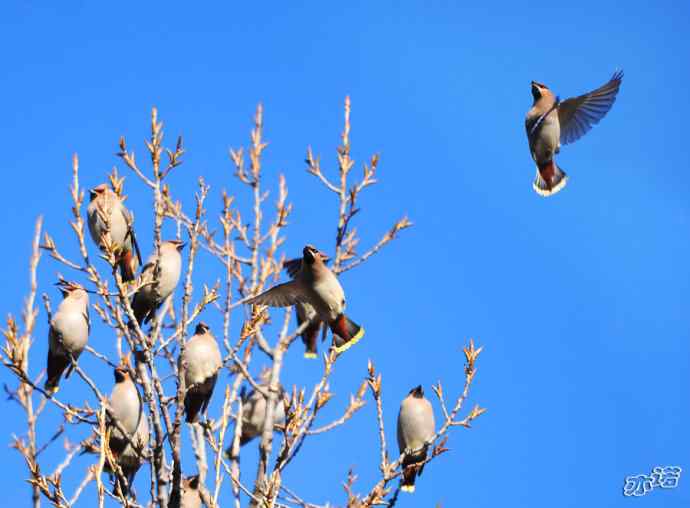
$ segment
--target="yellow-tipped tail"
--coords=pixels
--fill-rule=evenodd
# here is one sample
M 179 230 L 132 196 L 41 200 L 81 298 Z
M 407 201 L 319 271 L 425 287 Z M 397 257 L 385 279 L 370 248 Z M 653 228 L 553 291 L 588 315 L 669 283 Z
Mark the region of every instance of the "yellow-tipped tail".
M 312 352 L 306 351 L 305 350 L 304 357 L 306 359 L 317 359 L 317 354 Z
M 403 492 L 410 493 L 414 493 L 415 491 L 415 486 L 413 485 L 402 485 L 401 487 L 401 491 Z
M 54 396 L 59 390 L 59 385 L 54 385 L 56 386 L 44 386 L 44 389 L 49 395 Z
M 358 342 L 364 337 L 365 331 L 362 326 L 358 331 L 350 340 L 339 346 L 336 346 L 335 350 L 339 354 L 347 350 Z

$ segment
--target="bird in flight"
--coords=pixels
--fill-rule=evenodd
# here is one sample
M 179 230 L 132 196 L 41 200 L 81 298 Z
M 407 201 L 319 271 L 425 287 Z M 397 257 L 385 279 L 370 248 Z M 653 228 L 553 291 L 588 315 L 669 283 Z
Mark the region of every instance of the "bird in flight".
M 567 174 L 554 162 L 554 155 L 559 153 L 561 144 L 569 144 L 579 139 L 585 134 L 608 113 L 616 99 L 623 77 L 623 71 L 617 71 L 606 84 L 586 94 L 560 101 L 546 85 L 532 81 L 531 88 L 534 101 L 524 120 L 531 154 L 537 166 L 537 172 L 533 187 L 536 192 L 543 196 L 549 196 L 561 190 L 567 182 Z

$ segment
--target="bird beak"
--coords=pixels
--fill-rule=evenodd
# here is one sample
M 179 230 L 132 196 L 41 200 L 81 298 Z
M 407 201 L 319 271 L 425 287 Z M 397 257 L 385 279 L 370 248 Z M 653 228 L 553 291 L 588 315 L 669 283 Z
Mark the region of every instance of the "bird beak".
M 54 283 L 54 285 L 58 287 L 63 297 L 63 298 L 69 295 L 71 287 L 69 284 L 64 281 L 59 281 Z
M 311 246 L 308 245 L 304 247 L 303 252 L 303 257 L 306 262 L 310 264 L 314 263 L 314 254 L 313 254 Z
M 97 197 L 97 193 L 94 189 L 90 189 L 89 192 L 90 200 L 92 201 Z
M 177 248 L 178 251 L 182 251 L 186 244 L 186 242 L 179 242 L 176 248 Z

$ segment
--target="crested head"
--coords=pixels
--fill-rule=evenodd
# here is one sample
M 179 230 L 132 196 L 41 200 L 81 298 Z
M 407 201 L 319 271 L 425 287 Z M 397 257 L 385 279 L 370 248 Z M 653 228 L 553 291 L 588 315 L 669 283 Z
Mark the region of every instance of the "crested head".
M 531 81 L 531 91 L 533 98 L 535 102 L 543 97 L 547 97 L 553 95 L 549 88 L 545 85 L 535 81 Z
M 319 251 L 313 246 L 308 244 L 303 249 L 303 257 L 304 261 L 308 264 L 313 264 L 319 255 Z
M 161 243 L 161 248 L 178 250 L 176 251 L 180 252 L 185 247 L 186 243 L 180 240 L 168 240 L 170 241 L 165 241 Z
M 210 329 L 210 327 L 205 323 L 201 321 L 199 321 L 195 329 L 195 335 L 201 335 L 207 333 Z
M 197 490 L 199 487 L 199 475 L 195 475 L 185 478 L 183 481 L 183 485 L 185 489 Z
M 417 398 L 422 398 L 424 397 L 424 393 L 423 389 L 421 385 L 418 385 L 418 386 L 412 389 L 409 393 L 409 395 L 414 397 Z
M 88 299 L 87 293 L 82 286 L 78 283 L 64 280 L 59 281 L 54 284 L 59 287 L 59 289 L 62 294 L 63 298 L 71 296 L 77 299 L 85 298 Z
M 114 369 L 114 375 L 115 381 L 116 383 L 120 383 L 125 381 L 130 378 L 130 374 L 128 369 L 124 366 L 119 366 Z
M 308 244 L 303 249 L 303 257 L 304 261 L 308 264 L 312 264 L 317 260 L 323 263 L 327 263 L 330 258 L 326 255 L 313 246 Z
M 90 201 L 92 201 L 98 197 L 99 196 L 105 194 L 108 190 L 108 186 L 104 183 L 103 183 L 89 190 Z
M 69 296 L 75 299 L 76 300 L 83 301 L 81 300 L 88 302 L 88 294 L 83 288 L 79 287 L 70 291 Z

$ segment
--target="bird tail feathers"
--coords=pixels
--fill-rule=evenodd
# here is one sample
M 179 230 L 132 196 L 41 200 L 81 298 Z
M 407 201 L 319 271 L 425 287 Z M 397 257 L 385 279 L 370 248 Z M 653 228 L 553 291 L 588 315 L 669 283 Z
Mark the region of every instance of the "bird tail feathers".
M 196 393 L 195 394 L 193 390 L 189 390 L 186 396 L 184 401 L 185 411 L 185 421 L 188 423 L 193 423 L 199 420 L 199 414 L 202 410 L 205 401 L 203 395 Z
M 118 261 L 121 276 L 123 281 L 126 282 L 134 281 L 136 278 L 137 260 L 133 254 L 131 250 L 126 250 L 120 257 Z
M 357 324 L 346 316 L 345 314 L 340 314 L 330 325 L 332 331 L 334 335 L 334 340 L 336 348 L 336 352 L 340 353 L 348 349 L 359 341 L 364 335 L 364 328 Z
M 562 169 L 558 167 L 553 159 L 546 163 L 538 165 L 535 179 L 533 183 L 533 189 L 540 195 L 546 197 L 556 193 L 562 189 L 567 184 L 567 175 Z
M 415 483 L 417 472 L 415 467 L 416 466 L 412 465 L 408 467 L 404 467 L 402 474 L 401 490 L 402 492 L 411 493 L 415 492 Z

